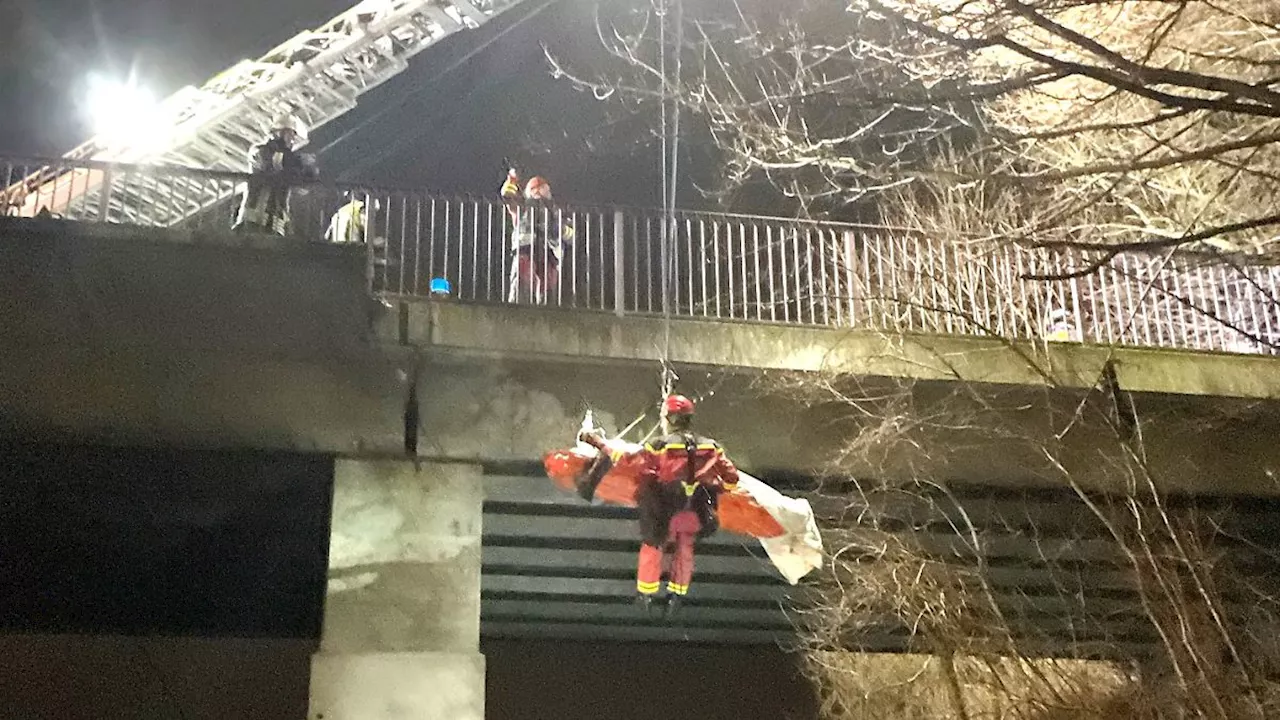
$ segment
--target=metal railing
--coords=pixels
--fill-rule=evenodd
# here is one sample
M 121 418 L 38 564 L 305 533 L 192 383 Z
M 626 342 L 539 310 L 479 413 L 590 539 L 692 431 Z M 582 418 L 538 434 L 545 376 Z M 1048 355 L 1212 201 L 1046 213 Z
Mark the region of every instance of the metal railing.
M 597 311 L 882 330 L 1274 354 L 1280 346 L 1280 268 L 1216 254 L 1120 254 L 1092 273 L 1072 276 L 1099 261 L 1097 254 L 989 243 L 943 241 L 909 233 L 842 224 L 698 212 L 679 212 L 664 263 L 664 224 L 660 211 L 520 206 L 513 210 L 542 226 L 542 236 L 564 237 L 559 263 L 554 253 L 519 253 L 512 249 L 513 211 L 497 198 L 450 198 L 417 191 L 317 184 L 293 190 L 290 233 L 301 241 L 354 241 L 368 246 L 371 289 L 390 296 L 430 295 L 434 279 L 446 280 L 452 297 L 462 301 L 532 303 Z M 231 173 L 73 161 L 0 161 L 4 191 L 0 198 L 0 214 L 33 217 L 42 211 L 71 220 L 182 228 L 230 228 L 247 176 Z M 1061 280 L 1027 279 L 1048 274 Z

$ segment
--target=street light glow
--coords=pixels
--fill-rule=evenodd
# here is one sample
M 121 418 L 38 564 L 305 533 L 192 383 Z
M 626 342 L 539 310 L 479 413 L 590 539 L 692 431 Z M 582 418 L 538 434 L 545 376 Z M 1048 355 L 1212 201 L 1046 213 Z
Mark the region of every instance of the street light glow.
M 156 98 L 148 89 L 138 86 L 132 78 L 125 82 L 94 74 L 89 77 L 86 110 L 98 140 L 110 150 L 143 153 L 161 146 L 171 129 Z

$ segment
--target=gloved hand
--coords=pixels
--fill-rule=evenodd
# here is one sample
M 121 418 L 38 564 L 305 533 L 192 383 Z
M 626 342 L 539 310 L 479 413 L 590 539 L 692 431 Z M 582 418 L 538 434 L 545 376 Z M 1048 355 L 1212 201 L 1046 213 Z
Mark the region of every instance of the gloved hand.
M 578 441 L 585 443 L 599 449 L 604 449 L 604 443 L 603 432 L 598 429 L 580 431 L 577 437 Z
M 513 167 L 508 170 L 507 176 L 503 184 L 501 192 L 502 197 L 507 198 L 518 198 L 520 194 L 519 179 L 517 170 Z

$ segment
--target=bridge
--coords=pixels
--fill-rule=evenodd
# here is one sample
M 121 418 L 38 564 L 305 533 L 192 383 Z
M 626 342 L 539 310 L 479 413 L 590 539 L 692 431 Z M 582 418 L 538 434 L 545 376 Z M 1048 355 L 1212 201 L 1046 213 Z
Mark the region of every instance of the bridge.
M 632 209 L 548 208 L 549 219 L 576 228 L 556 293 L 540 301 L 508 302 L 508 222 L 502 206 L 487 199 L 438 197 L 422 191 L 315 185 L 295 208 L 293 238 L 230 234 L 227 203 L 189 212 L 195 197 L 231 196 L 245 175 L 83 161 L 8 160 L 2 163 L 13 180 L 59 166 L 58 178 L 96 178 L 77 203 L 57 205 L 55 181 L 12 201 L 0 228 L 3 423 L 13 437 L 104 446 L 269 451 L 322 466 L 303 482 L 333 488 L 327 600 L 312 678 L 312 706 L 346 713 L 371 696 L 398 694 L 397 683 L 434 678 L 454 691 L 421 702 L 442 717 L 473 716 L 484 691 L 477 637 L 543 637 L 732 644 L 773 643 L 791 638 L 793 619 L 779 609 L 804 597 L 775 578 L 752 546 L 724 536 L 710 542 L 700 561 L 696 603 L 680 626 L 640 624 L 628 604 L 634 539 L 627 511 L 578 503 L 553 492 L 536 464 L 543 450 L 567 443 L 588 404 L 615 430 L 654 404 L 658 360 L 674 362 L 685 388 L 710 394 L 700 423 L 724 441 L 741 464 L 787 492 L 812 492 L 821 479 L 821 459 L 847 431 L 821 409 L 759 387 L 769 373 L 836 373 L 861 377 L 869 388 L 907 387 L 923 407 L 950 397 L 957 382 L 998 389 L 1012 406 L 1068 412 L 1109 372 L 1145 413 L 1173 419 L 1148 426 L 1145 441 L 1171 492 L 1197 496 L 1233 517 L 1234 559 L 1262 586 L 1276 581 L 1263 559 L 1274 520 L 1275 415 L 1276 269 L 1227 257 L 1117 255 L 1096 274 L 1076 275 L 1099 258 L 1085 253 L 943 241 L 884 228 L 682 211 L 669 238 L 660 213 Z M 987 565 L 1001 601 L 1034 652 L 1088 656 L 1138 652 L 1153 639 L 1135 604 L 1134 588 L 1098 522 L 1055 483 L 1043 460 L 988 445 L 959 450 L 934 471 L 950 492 L 875 507 L 883 527 L 957 566 Z M 1096 490 L 1116 489 L 1092 451 L 1100 437 L 1084 426 L 1059 444 L 1081 482 Z M 355 247 L 321 242 L 328 219 L 353 196 L 374 208 Z M 898 652 L 911 646 L 907 629 L 886 624 L 858 637 L 861 650 Z M 232 508 L 268 501 L 246 475 L 222 479 L 245 492 Z M 839 495 L 814 495 L 820 514 L 838 519 L 851 508 Z M 114 197 L 161 187 L 171 194 L 112 206 Z M 1238 432 L 1204 432 L 1227 414 Z M 151 208 L 123 218 L 102 211 L 107 207 Z M 449 297 L 430 295 L 435 278 L 449 280 Z M 40 207 L 61 207 L 63 218 L 34 218 Z M 957 529 L 969 525 L 984 539 L 969 543 Z

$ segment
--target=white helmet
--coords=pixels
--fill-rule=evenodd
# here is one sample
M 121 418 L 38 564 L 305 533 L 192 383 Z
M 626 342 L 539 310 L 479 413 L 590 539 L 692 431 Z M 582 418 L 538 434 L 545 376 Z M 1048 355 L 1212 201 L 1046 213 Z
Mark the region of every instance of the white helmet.
M 306 145 L 309 140 L 309 135 L 307 126 L 301 119 L 294 115 L 290 114 L 285 114 L 277 117 L 273 122 L 270 133 L 274 134 L 286 130 L 292 131 L 296 136 L 293 145 L 295 149 Z

